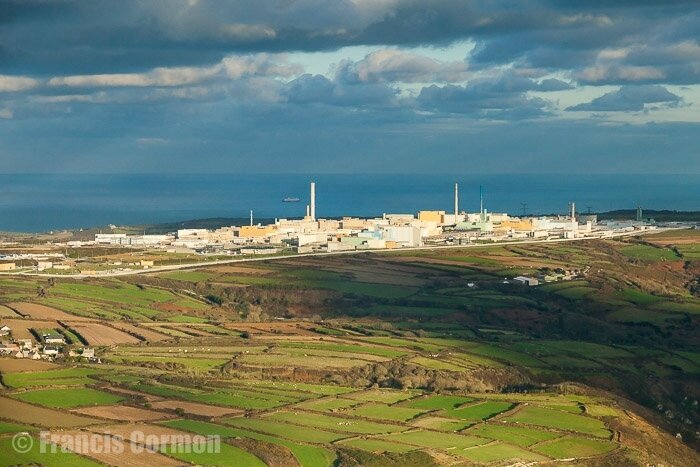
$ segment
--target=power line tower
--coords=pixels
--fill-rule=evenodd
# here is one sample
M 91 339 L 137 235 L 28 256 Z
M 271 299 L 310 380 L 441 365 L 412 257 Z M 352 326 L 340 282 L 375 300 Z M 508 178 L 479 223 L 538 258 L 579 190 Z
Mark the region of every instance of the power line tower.
M 527 210 L 528 204 L 524 202 L 522 204 L 521 202 L 523 217 L 526 217 L 527 215 Z

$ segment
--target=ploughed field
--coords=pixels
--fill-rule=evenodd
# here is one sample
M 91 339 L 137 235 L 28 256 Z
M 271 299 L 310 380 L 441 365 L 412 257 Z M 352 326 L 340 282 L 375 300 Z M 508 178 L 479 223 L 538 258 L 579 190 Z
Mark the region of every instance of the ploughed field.
M 693 465 L 698 460 L 694 435 L 698 428 L 698 337 L 700 260 L 693 255 L 700 239 L 692 233 L 672 232 L 629 240 L 371 254 L 342 258 L 298 258 L 244 265 L 208 267 L 110 280 L 0 278 L 0 324 L 10 326 L 13 337 L 40 340 L 48 330 L 64 336 L 67 349 L 96 348 L 95 361 L 66 356 L 53 363 L 0 356 L 3 389 L 0 398 L 0 464 L 83 465 L 137 463 L 176 465 L 432 465 L 545 463 L 575 459 L 580 463 Z M 42 458 L 40 452 L 12 453 L 10 443 L 14 433 L 26 431 L 35 436 L 44 428 L 57 433 L 114 433 L 128 440 L 131 433 L 221 435 L 222 453 L 185 453 L 166 443 L 143 458 L 116 458 L 107 453 L 69 452 Z M 513 283 L 517 275 L 549 277 L 552 281 L 534 288 Z

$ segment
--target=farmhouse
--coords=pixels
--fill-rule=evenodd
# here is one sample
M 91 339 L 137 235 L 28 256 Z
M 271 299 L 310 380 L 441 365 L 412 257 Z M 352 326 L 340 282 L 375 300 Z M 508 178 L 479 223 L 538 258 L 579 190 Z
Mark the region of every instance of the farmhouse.
M 4 337 L 9 335 L 11 333 L 11 329 L 9 326 L 5 325 L 4 324 L 1 328 L 0 326 L 0 337 Z
M 17 344 L 11 343 L 2 343 L 4 344 L 0 344 L 0 355 L 10 355 L 15 354 L 19 351 L 19 347 Z
M 31 349 L 33 345 L 33 343 L 32 339 L 26 338 L 22 338 L 24 339 L 17 339 L 17 344 L 21 347 L 25 349 Z
M 518 276 L 513 279 L 516 283 L 518 283 L 522 285 L 535 286 L 539 285 L 539 280 L 536 278 L 524 276 Z
M 43 350 L 43 354 L 49 356 L 54 356 L 58 355 L 59 351 L 59 348 L 55 346 L 45 346 Z
M 45 343 L 48 344 L 65 344 L 65 342 L 64 338 L 61 334 L 55 333 L 51 333 L 49 334 L 45 334 L 42 336 Z

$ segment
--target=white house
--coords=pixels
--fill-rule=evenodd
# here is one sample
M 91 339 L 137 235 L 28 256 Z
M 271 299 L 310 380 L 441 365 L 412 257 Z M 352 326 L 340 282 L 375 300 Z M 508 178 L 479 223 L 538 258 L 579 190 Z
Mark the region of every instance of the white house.
M 539 280 L 536 278 L 524 276 L 518 276 L 513 279 L 516 283 L 518 283 L 524 285 L 532 286 L 536 286 L 539 285 Z
M 51 333 L 53 334 L 44 334 L 43 337 L 45 343 L 48 344 L 65 344 L 65 340 L 63 336 L 61 334 L 55 333 Z

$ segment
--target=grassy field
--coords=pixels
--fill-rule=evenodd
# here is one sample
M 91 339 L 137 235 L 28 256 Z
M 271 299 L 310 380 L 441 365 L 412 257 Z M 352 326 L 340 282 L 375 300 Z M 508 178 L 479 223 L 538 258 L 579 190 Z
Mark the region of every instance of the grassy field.
M 228 467 L 238 467 L 242 466 L 259 467 L 266 467 L 266 464 L 259 458 L 254 455 L 239 448 L 225 443 L 221 443 L 219 452 L 209 453 L 198 453 L 194 450 L 191 452 L 181 452 L 188 451 L 177 446 L 166 446 L 161 449 L 162 452 L 170 456 L 195 465 L 206 465 Z
M 482 437 L 503 441 L 512 444 L 520 446 L 527 447 L 540 442 L 554 439 L 560 436 L 558 433 L 549 431 L 527 428 L 494 424 L 480 424 L 469 431 L 469 433 Z
M 606 429 L 603 422 L 597 419 L 569 413 L 569 412 L 534 406 L 533 405 L 522 408 L 514 414 L 506 418 L 507 421 L 538 426 L 579 432 L 602 438 L 606 438 L 610 436 L 610 431 Z
M 13 388 L 24 388 L 44 386 L 56 386 L 69 385 L 88 384 L 96 381 L 89 376 L 100 374 L 100 370 L 85 368 L 64 368 L 55 370 L 32 372 L 14 373 L 10 373 L 3 376 L 4 384 Z
M 486 401 L 460 408 L 447 410 L 448 416 L 468 420 L 485 420 L 505 411 L 510 410 L 514 405 L 508 402 L 490 401 Z
M 217 424 L 199 421 L 189 420 L 173 420 L 161 423 L 166 426 L 203 435 L 218 435 L 227 438 L 245 438 L 258 440 L 282 446 L 290 450 L 299 463 L 305 467 L 328 467 L 332 465 L 336 455 L 330 449 L 301 443 L 292 442 L 278 437 L 267 435 L 253 431 L 227 427 Z
M 615 449 L 616 445 L 612 442 L 585 438 L 573 436 L 568 436 L 540 444 L 533 449 L 554 459 L 588 457 L 603 454 Z
M 645 261 L 673 261 L 679 259 L 672 249 L 662 248 L 640 244 L 636 245 L 631 245 L 623 247 L 620 250 L 623 255 L 632 258 Z
M 88 388 L 65 388 L 61 389 L 50 389 L 36 390 L 13 394 L 14 398 L 27 402 L 53 408 L 72 408 L 96 405 L 107 405 L 121 402 L 123 398 L 112 394 Z
M 30 450 L 25 453 L 18 453 L 13 447 L 11 438 L 0 437 L 0 466 L 31 465 L 41 465 L 47 467 L 63 467 L 67 465 L 78 467 L 97 467 L 103 465 L 89 459 L 70 452 L 64 453 L 59 449 L 55 453 L 51 452 L 48 453 L 40 451 L 40 445 L 39 441 L 35 439 Z

